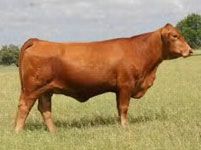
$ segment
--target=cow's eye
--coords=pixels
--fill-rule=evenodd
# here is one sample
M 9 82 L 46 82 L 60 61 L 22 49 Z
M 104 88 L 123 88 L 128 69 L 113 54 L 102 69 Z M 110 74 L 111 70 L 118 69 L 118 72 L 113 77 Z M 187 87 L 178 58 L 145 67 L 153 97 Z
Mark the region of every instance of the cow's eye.
M 174 38 L 178 38 L 178 35 L 174 34 L 176 35 L 173 35 Z

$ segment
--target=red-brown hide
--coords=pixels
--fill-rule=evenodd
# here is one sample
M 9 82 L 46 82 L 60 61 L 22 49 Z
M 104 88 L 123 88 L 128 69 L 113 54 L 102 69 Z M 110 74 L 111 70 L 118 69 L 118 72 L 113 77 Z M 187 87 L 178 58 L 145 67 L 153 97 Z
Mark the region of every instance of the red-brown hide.
M 51 96 L 55 93 L 70 96 L 81 102 L 87 101 L 91 97 L 107 92 L 112 92 L 116 93 L 117 108 L 122 126 L 127 126 L 127 114 L 130 98 L 139 98 L 143 96 L 149 87 L 151 87 L 156 77 L 156 71 L 158 66 L 163 60 L 176 58 L 182 56 L 186 57 L 191 53 L 191 49 L 184 39 L 172 25 L 168 24 L 167 25 L 153 32 L 143 34 L 127 38 L 121 38 L 97 42 L 79 43 L 62 43 L 50 42 L 37 39 L 29 39 L 23 46 L 21 50 L 19 65 L 21 84 L 21 93 L 17 117 L 16 120 L 16 132 L 19 132 L 24 126 L 27 115 L 37 99 L 39 100 L 38 104 L 38 108 L 41 113 L 46 124 L 51 132 L 56 131 L 51 117 Z

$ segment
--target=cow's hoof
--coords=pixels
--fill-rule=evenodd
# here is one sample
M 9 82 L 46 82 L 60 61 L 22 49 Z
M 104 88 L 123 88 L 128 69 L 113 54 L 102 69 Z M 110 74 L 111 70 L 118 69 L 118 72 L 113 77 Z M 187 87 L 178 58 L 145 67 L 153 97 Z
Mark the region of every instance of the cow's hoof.
M 50 128 L 52 129 L 48 129 L 50 133 L 54 134 L 57 133 L 58 129 L 57 131 L 57 128 Z
M 121 122 L 121 126 L 124 128 L 128 128 L 128 122 Z
M 17 134 L 20 134 L 18 133 L 22 132 L 23 129 L 19 128 L 15 128 L 14 132 Z

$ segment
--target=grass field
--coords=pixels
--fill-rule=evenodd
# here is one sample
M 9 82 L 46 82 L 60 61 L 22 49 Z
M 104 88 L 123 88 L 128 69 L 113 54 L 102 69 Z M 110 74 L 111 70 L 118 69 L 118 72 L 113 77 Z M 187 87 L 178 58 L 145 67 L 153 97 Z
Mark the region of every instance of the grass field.
M 132 99 L 129 109 L 129 120 L 130 124 L 128 129 L 121 128 L 116 120 L 117 112 L 116 113 L 115 95 L 110 93 L 95 97 L 85 103 L 80 103 L 68 97 L 60 95 L 53 96 L 53 114 L 54 120 L 58 128 L 58 132 L 54 135 L 49 133 L 43 124 L 42 119 L 35 105 L 30 114 L 26 123 L 26 130 L 18 135 L 13 132 L 13 124 L 17 108 L 19 92 L 19 85 L 18 72 L 16 66 L 8 67 L 0 66 L 0 129 L 0 150 L 11 150 L 15 149 L 24 150 L 46 150 L 44 149 L 53 150 L 59 149 L 74 150 L 114 150 L 118 149 L 123 150 L 135 149 L 140 150 L 183 150 L 187 149 L 192 150 L 197 150 L 201 149 L 201 55 L 198 54 L 197 56 L 169 61 L 164 61 L 160 66 L 157 73 L 157 79 L 152 87 L 141 100 Z

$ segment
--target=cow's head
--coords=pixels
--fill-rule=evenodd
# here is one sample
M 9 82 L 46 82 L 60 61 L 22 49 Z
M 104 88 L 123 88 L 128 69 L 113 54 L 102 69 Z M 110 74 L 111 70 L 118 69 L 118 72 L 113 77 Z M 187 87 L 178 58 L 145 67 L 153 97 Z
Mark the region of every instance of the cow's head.
M 190 47 L 182 36 L 177 29 L 170 24 L 166 24 L 161 30 L 161 35 L 164 47 L 164 52 L 166 59 L 170 59 L 177 58 L 182 56 L 184 57 L 191 56 L 189 55 L 193 52 L 192 51 L 191 47 Z

